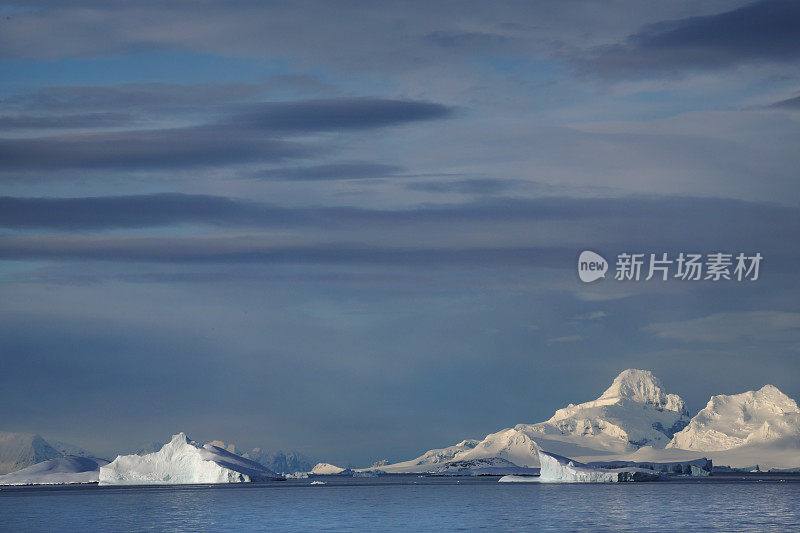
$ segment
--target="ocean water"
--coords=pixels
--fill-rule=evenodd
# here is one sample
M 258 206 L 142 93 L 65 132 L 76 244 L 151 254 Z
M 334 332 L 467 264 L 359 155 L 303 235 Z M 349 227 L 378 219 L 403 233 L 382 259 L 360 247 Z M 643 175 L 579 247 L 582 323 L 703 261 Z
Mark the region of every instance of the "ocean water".
M 371 479 L 324 477 L 326 485 L 310 485 L 310 479 L 262 484 L 127 487 L 73 486 L 49 487 L 3 487 L 0 491 L 0 531 L 142 531 L 167 530 L 288 531 L 481 530 L 521 531 L 536 530 L 640 531 L 705 530 L 744 531 L 800 531 L 800 475 L 752 475 L 732 474 L 703 479 L 680 479 L 651 483 L 581 484 L 498 483 L 495 477 L 461 478 L 446 477 L 386 476 Z

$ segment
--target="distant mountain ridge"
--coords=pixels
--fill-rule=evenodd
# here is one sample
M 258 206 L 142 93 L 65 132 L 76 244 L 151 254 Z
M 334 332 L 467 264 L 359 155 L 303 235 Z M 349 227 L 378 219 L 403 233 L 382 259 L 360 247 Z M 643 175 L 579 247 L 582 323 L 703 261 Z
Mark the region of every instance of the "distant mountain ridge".
M 16 471 L 41 462 L 60 457 L 66 455 L 49 443 L 39 435 L 22 433 L 6 432 L 0 432 L 0 474 L 5 474 Z
M 713 397 L 706 408 L 692 418 L 679 395 L 666 392 L 661 382 L 648 370 L 628 369 L 619 374 L 608 388 L 595 400 L 558 409 L 548 421 L 531 424 L 520 424 L 488 435 L 482 440 L 466 440 L 454 446 L 430 450 L 415 459 L 382 466 L 386 472 L 433 472 L 441 469 L 441 463 L 492 458 L 500 458 L 521 467 L 539 467 L 539 451 L 598 461 L 642 457 L 675 460 L 698 456 L 696 452 L 725 451 L 720 457 L 732 463 L 747 462 L 754 464 L 766 461 L 758 455 L 770 457 L 778 465 L 785 467 L 800 466 L 800 412 L 796 402 L 771 385 L 738 395 Z
M 259 463 L 273 471 L 279 473 L 289 474 L 299 472 L 309 472 L 317 462 L 315 460 L 296 451 L 291 451 L 285 452 L 281 450 L 275 452 L 271 452 L 257 448 L 244 453 L 241 455 Z

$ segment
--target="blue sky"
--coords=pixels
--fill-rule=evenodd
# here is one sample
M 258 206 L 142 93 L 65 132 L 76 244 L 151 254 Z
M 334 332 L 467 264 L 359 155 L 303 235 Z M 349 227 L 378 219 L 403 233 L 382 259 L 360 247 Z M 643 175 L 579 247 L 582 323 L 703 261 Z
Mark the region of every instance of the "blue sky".
M 626 367 L 650 369 L 697 411 L 711 394 L 740 392 L 772 383 L 794 398 L 800 396 L 800 311 L 798 307 L 800 86 L 800 8 L 793 2 L 459 2 L 341 3 L 47 2 L 4 2 L 0 33 L 0 417 L 2 430 L 34 432 L 104 452 L 133 449 L 183 430 L 195 439 L 232 441 L 240 447 L 291 448 L 336 463 L 360 465 L 384 458 L 398 460 L 518 423 L 541 421 L 565 404 L 594 398 Z M 757 282 L 579 282 L 574 260 L 586 248 L 612 259 L 620 252 L 760 252 L 765 258 Z

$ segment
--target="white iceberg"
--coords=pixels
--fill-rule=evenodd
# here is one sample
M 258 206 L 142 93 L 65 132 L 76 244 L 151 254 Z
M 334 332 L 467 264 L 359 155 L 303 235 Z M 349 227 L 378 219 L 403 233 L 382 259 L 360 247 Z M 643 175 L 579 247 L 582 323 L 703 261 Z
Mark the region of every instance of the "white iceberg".
M 109 464 L 100 467 L 99 480 L 101 485 L 225 483 L 250 482 L 279 480 L 284 479 L 258 463 L 244 458 L 212 444 L 201 445 L 191 440 L 183 433 L 178 433 L 157 452 L 144 455 L 131 455 L 119 456 Z
M 628 467 L 624 468 L 605 468 L 593 467 L 556 454 L 540 451 L 539 458 L 541 466 L 539 482 L 620 482 L 643 481 L 655 481 L 659 479 L 659 474 L 652 470 Z
M 35 464 L 12 473 L 0 476 L 0 485 L 44 485 L 67 484 L 98 483 L 99 478 L 99 468 L 109 463 L 104 459 L 74 456 L 66 456 L 52 459 Z

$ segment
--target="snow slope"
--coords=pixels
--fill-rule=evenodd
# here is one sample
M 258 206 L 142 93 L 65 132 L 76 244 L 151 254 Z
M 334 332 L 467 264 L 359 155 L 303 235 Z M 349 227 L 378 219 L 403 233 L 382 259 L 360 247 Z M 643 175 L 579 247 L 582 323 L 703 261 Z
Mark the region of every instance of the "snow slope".
M 44 461 L 6 475 L 0 476 L 0 485 L 63 484 L 88 483 L 97 483 L 99 478 L 99 468 L 109 463 L 104 459 L 75 456 L 65 456 Z
M 119 456 L 109 464 L 100 467 L 99 476 L 100 484 L 180 484 L 203 483 L 225 483 L 278 480 L 283 478 L 261 465 L 212 444 L 201 445 L 187 438 L 184 433 L 178 433 L 157 452 L 144 455 L 133 455 Z
M 464 452 L 471 450 L 481 442 L 479 440 L 469 439 L 450 447 L 429 450 L 417 458 L 406 461 L 393 464 L 385 464 L 380 466 L 380 469 L 390 473 L 423 473 L 436 471 L 434 466 L 451 461 Z
M 700 451 L 719 451 L 754 445 L 762 445 L 788 439 L 797 440 L 800 436 L 800 409 L 795 401 L 784 394 L 777 388 L 771 385 L 766 385 L 757 391 L 749 391 L 741 394 L 712 396 L 707 405 L 692 419 L 687 427 L 675 435 L 666 447 Z
M 316 475 L 331 475 L 348 474 L 352 474 L 352 470 L 343 468 L 328 463 L 320 462 L 313 467 L 309 473 Z

